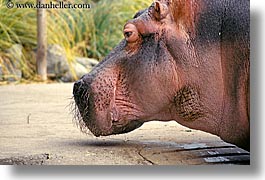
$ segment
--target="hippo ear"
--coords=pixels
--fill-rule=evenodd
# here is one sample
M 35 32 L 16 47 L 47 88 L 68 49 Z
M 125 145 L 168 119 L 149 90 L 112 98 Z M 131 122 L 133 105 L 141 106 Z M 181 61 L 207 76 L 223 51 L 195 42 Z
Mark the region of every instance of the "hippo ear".
M 157 20 L 159 20 L 163 19 L 168 15 L 169 11 L 169 9 L 167 5 L 158 1 L 155 1 L 154 4 L 154 15 Z

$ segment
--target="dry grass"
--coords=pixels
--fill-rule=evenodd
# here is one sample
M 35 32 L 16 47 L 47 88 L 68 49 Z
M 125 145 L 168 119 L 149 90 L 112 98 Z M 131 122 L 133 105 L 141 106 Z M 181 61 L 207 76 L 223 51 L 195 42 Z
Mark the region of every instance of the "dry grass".
M 132 18 L 135 13 L 139 10 L 148 7 L 152 1 L 150 0 L 111 0 L 101 0 L 97 2 L 89 0 L 69 0 L 76 3 L 81 2 L 91 3 L 92 9 L 47 9 L 48 33 L 48 44 L 58 44 L 65 48 L 70 68 L 75 56 L 91 57 L 101 60 L 122 38 L 122 30 L 123 26 L 127 20 Z M 33 51 L 36 47 L 37 28 L 36 27 L 36 9 L 19 9 L 15 8 L 9 9 L 5 7 L 6 0 L 0 0 L 0 65 L 2 65 L 3 72 L 8 70 L 5 67 L 6 64 L 12 64 L 13 59 L 5 50 L 16 44 L 21 44 L 23 47 L 23 55 L 19 65 L 22 70 L 23 78 L 33 80 L 35 77 L 35 59 Z M 21 0 L 20 3 L 27 2 L 35 3 L 35 0 Z

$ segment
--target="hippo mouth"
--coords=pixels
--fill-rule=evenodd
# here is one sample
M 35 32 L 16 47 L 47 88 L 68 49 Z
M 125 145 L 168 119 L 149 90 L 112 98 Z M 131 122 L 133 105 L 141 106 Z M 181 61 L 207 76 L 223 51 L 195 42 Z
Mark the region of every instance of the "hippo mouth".
M 136 129 L 140 127 L 144 123 L 139 120 L 125 121 L 121 121 L 124 123 L 117 123 L 112 121 L 109 114 L 108 109 L 101 112 L 96 112 L 95 108 L 95 101 L 93 97 L 94 92 L 91 92 L 89 84 L 81 79 L 75 83 L 73 88 L 74 102 L 73 110 L 74 116 L 74 120 L 77 125 L 83 133 L 87 133 L 92 132 L 96 137 L 127 133 Z

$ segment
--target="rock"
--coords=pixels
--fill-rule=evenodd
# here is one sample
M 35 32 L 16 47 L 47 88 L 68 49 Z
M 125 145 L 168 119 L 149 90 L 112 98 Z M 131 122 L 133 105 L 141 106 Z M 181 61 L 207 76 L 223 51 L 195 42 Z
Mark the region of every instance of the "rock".
M 65 50 L 59 45 L 55 45 L 49 45 L 47 51 L 47 70 L 48 76 L 53 76 L 56 78 L 60 78 L 64 76 L 70 71 L 69 66 L 67 62 L 67 59 Z
M 96 59 L 81 57 L 76 57 L 75 60 L 76 62 L 81 64 L 89 69 L 91 69 L 96 65 L 99 63 Z
M 83 57 L 75 57 L 75 61 L 73 62 L 75 62 L 73 68 L 74 66 L 74 70 L 76 74 L 77 78 L 80 78 L 85 74 L 89 73 L 93 68 L 95 66 L 99 63 L 96 59 L 89 58 Z
M 75 57 L 75 58 L 71 65 L 71 70 L 68 63 L 66 53 L 63 47 L 59 45 L 55 44 L 56 45 L 48 45 L 47 52 L 47 73 L 50 78 L 59 79 L 65 82 L 69 82 L 73 81 L 77 78 L 79 78 L 91 71 L 94 66 L 98 64 L 98 61 L 95 59 L 83 57 Z M 7 58 L 2 65 L 3 67 L 0 66 L 0 80 L 14 81 L 19 80 L 22 78 L 21 62 L 23 61 L 22 45 L 16 44 L 10 48 L 6 50 Z M 36 50 L 31 52 L 36 56 Z M 76 76 L 72 75 L 72 71 L 74 71 Z
M 22 60 L 22 54 L 23 56 L 22 49 L 23 49 L 22 45 L 18 44 L 15 44 L 13 45 L 8 49 L 5 51 L 9 54 L 13 56 L 12 57 L 13 59 L 11 60 L 16 60 L 17 62 L 21 62 Z
M 74 67 L 74 70 L 76 74 L 77 78 L 81 78 L 84 74 L 88 73 L 87 68 L 81 64 L 77 63 L 75 63 L 73 67 Z
M 93 68 L 95 66 L 99 63 L 96 59 L 89 58 L 83 57 L 75 57 L 75 63 L 76 61 L 75 66 L 76 66 L 75 69 L 76 74 L 78 78 L 82 77 L 85 74 L 89 73 Z M 81 64 L 84 68 L 85 66 L 86 71 L 84 73 L 84 69 L 80 67 Z
M 78 79 L 81 78 L 84 74 L 88 73 L 87 68 L 81 64 L 79 63 L 74 63 L 73 62 L 72 67 L 75 73 L 77 79 L 78 77 Z M 64 75 L 61 79 L 63 82 L 71 82 L 75 80 L 75 79 L 71 72 L 70 71 Z
M 90 72 L 94 66 L 98 64 L 98 61 L 96 59 L 81 57 L 75 57 L 75 61 L 72 63 L 71 68 L 72 66 L 74 73 L 75 71 L 76 78 L 80 78 L 84 75 Z M 72 75 L 70 71 L 60 79 L 64 82 L 70 82 L 75 80 L 74 76 Z
M 0 81 L 4 80 L 3 79 L 3 76 L 2 67 L 0 63 Z
M 74 61 L 69 66 L 67 59 L 66 53 L 63 47 L 59 46 L 61 45 L 49 45 L 47 51 L 47 72 L 49 77 L 59 79 L 63 81 L 64 82 L 71 82 L 75 80 L 75 77 L 72 72 L 73 71 L 75 72 L 76 78 L 79 78 L 90 71 L 99 62 L 95 59 L 88 58 L 82 57 L 75 57 Z
M 6 55 L 7 53 L 8 60 L 4 61 L 4 66 L 6 67 L 7 73 L 5 76 L 7 81 L 16 81 L 21 79 L 22 77 L 21 63 L 22 61 L 23 56 L 22 49 L 23 49 L 22 45 L 18 44 L 15 44 L 10 47 L 10 48 L 6 50 Z

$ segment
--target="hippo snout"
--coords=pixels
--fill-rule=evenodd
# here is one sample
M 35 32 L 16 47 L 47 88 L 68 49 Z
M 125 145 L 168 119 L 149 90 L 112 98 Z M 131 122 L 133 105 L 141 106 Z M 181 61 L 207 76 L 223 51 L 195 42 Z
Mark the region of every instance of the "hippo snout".
M 89 114 L 88 110 L 90 105 L 89 100 L 90 93 L 89 91 L 89 87 L 87 83 L 86 84 L 82 78 L 74 83 L 73 92 L 73 96 L 80 113 L 81 116 L 88 116 Z
M 83 76 L 83 77 L 79 79 L 79 80 L 75 82 L 73 88 L 73 93 L 75 101 L 77 99 L 79 99 L 88 102 L 89 97 L 91 93 L 91 88 L 90 88 L 92 80 L 89 76 Z M 81 102 L 78 101 L 77 103 L 79 106 Z
M 91 90 L 91 84 L 88 77 L 88 78 L 82 78 L 75 82 L 73 88 L 73 97 L 75 102 L 76 108 L 75 114 L 78 125 L 83 132 L 87 132 L 88 128 L 95 136 L 99 136 L 101 133 L 100 129 L 96 123 L 95 119 L 96 115 L 94 109 L 94 102 L 90 99 L 93 99 L 92 94 L 93 94 Z
M 79 80 L 74 83 L 73 90 L 73 95 L 76 107 L 76 119 L 81 130 L 86 133 L 88 129 L 96 136 L 104 136 L 114 134 L 119 134 L 129 132 L 141 126 L 144 123 L 140 121 L 132 121 L 117 119 L 118 122 L 113 123 L 113 119 L 112 118 L 113 114 L 113 110 L 118 111 L 117 106 L 115 103 L 114 84 L 111 80 L 102 82 L 102 77 L 98 76 L 94 76 L 90 74 L 88 74 Z
M 73 94 L 76 95 L 80 93 L 80 89 L 81 90 L 84 83 L 82 79 L 79 80 L 74 83 Z
M 84 83 L 83 79 L 81 79 L 79 80 L 74 83 L 73 92 L 74 98 L 78 106 L 83 109 L 84 104 L 88 104 L 87 101 L 88 103 L 89 97 L 89 93 L 88 89 L 89 89 L 86 83 Z

